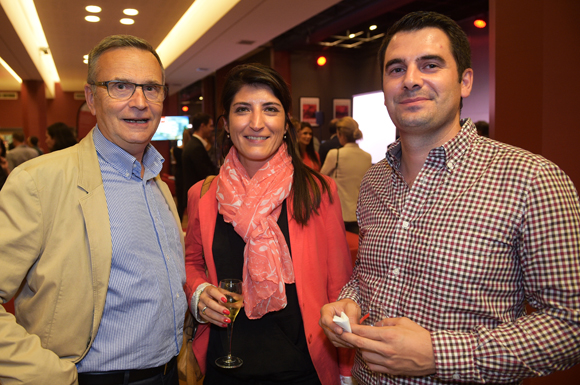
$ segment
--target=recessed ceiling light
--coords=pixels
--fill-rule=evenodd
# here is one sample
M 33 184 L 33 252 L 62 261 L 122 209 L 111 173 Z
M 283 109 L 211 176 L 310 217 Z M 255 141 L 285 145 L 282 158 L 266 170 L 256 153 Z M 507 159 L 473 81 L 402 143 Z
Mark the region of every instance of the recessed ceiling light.
M 135 16 L 139 14 L 139 11 L 135 9 L 127 8 L 129 9 L 124 9 L 123 12 L 126 15 L 131 16 Z
M 98 13 L 102 11 L 101 7 L 92 5 L 88 5 L 90 6 L 85 7 L 85 10 L 91 13 Z
M 203 96 L 199 96 L 199 100 L 202 101 L 203 101 Z
M 377 29 L 377 25 L 371 25 L 369 28 L 369 30 L 373 31 L 371 30 L 376 30 Z
M 126 25 L 131 25 L 135 23 L 136 22 L 132 19 L 128 18 L 124 18 L 120 20 L 120 23 Z
M 352 39 L 353 38 L 356 36 L 354 33 L 352 33 L 347 36 Z
M 99 22 L 100 20 L 101 19 L 97 16 L 91 15 L 89 15 L 85 17 L 85 20 L 91 22 Z

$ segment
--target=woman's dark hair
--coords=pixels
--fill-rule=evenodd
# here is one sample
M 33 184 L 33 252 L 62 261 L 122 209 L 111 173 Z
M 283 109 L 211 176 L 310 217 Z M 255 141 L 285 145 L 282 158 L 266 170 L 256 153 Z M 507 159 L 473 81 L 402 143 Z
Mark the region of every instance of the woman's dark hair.
M 7 150 L 5 145 L 4 140 L 1 136 L 0 139 L 0 157 L 6 157 Z
M 292 190 L 293 210 L 292 216 L 301 225 L 306 225 L 313 210 L 317 215 L 322 199 L 322 194 L 327 193 L 331 201 L 330 187 L 322 175 L 304 165 L 296 148 L 296 130 L 290 121 L 289 113 L 292 105 L 292 99 L 288 86 L 279 73 L 267 66 L 259 64 L 245 64 L 234 67 L 226 76 L 221 100 L 223 111 L 223 117 L 228 123 L 231 106 L 235 96 L 243 86 L 267 86 L 280 101 L 284 109 L 287 132 L 284 141 L 287 146 L 287 150 L 292 159 L 294 171 Z M 222 148 L 223 155 L 226 156 L 234 143 L 224 134 Z
M 320 167 L 321 166 L 314 147 L 314 136 L 313 136 L 309 144 L 306 146 L 305 151 L 308 156 L 312 161 L 312 162 L 316 164 Z M 307 127 L 309 127 L 313 134 L 313 130 L 311 124 L 307 122 L 301 122 L 300 125 L 300 131 Z M 297 148 L 300 149 L 300 147 Z
M 54 140 L 54 144 L 50 151 L 52 152 L 60 150 L 74 145 L 77 143 L 73 128 L 72 128 L 61 122 L 53 124 L 47 128 L 47 132 L 50 137 Z

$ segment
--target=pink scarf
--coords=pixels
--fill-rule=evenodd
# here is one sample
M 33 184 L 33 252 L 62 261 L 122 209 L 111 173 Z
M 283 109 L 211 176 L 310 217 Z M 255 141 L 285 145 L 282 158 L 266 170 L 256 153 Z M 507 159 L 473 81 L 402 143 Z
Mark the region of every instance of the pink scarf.
M 244 251 L 243 280 L 244 310 L 249 319 L 257 319 L 269 312 L 285 308 L 287 301 L 285 290 L 285 283 L 294 283 L 294 275 L 292 261 L 284 236 L 277 223 L 283 202 L 288 196 L 292 187 L 293 169 L 291 158 L 288 153 L 284 142 L 273 157 L 250 179 L 245 169 L 239 160 L 237 150 L 233 146 L 227 156 L 218 176 L 217 189 L 218 210 L 227 223 L 232 223 L 236 232 L 247 242 Z

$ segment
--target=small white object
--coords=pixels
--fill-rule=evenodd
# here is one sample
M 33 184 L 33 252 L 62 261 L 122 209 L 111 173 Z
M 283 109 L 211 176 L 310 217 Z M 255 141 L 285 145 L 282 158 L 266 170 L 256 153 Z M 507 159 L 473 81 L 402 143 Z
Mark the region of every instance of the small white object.
M 351 333 L 352 331 L 350 326 L 350 322 L 348 316 L 343 312 L 341 312 L 341 316 L 340 317 L 335 315 L 332 321 L 341 327 L 342 327 L 344 331 Z

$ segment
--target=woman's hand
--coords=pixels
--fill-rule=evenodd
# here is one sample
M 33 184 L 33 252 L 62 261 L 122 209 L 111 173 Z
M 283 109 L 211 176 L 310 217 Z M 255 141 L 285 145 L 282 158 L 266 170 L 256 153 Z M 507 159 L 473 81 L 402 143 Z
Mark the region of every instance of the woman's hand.
M 232 322 L 228 317 L 230 314 L 230 310 L 226 307 L 227 301 L 225 294 L 227 294 L 233 297 L 239 297 L 238 302 L 235 303 L 236 306 L 243 307 L 243 297 L 238 294 L 232 293 L 214 286 L 207 286 L 201 294 L 198 304 L 198 317 L 221 327 L 227 327 L 228 324 Z M 230 307 L 234 305 L 229 303 Z

